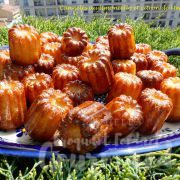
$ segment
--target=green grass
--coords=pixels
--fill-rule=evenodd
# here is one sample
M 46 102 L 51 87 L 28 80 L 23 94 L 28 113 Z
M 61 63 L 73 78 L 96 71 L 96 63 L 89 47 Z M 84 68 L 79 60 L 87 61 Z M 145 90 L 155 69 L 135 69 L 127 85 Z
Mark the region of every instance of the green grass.
M 1 156 L 0 163 L 0 179 L 66 179 L 76 179 L 93 180 L 100 179 L 104 180 L 107 179 L 140 180 L 151 179 L 176 180 L 180 179 L 180 147 L 168 150 L 140 155 L 129 156 L 125 157 L 116 157 L 100 160 L 88 160 L 84 162 L 78 162 L 60 159 L 56 162 L 54 158 L 42 168 L 40 168 L 40 161 L 36 159 L 9 157 L 5 157 Z M 113 23 L 110 19 L 103 18 L 95 19 L 91 22 L 87 22 L 81 17 L 73 16 L 75 17 L 68 17 L 65 19 L 60 19 L 54 18 L 47 20 L 42 18 L 26 17 L 23 18 L 23 22 L 34 26 L 39 32 L 50 31 L 54 32 L 60 35 L 69 27 L 75 26 L 83 28 L 87 33 L 92 41 L 100 35 L 104 35 Z M 128 20 L 126 21 L 134 27 L 136 42 L 138 43 L 142 42 L 150 44 L 155 49 L 162 50 L 171 48 L 180 47 L 180 28 L 171 29 L 167 27 L 165 28 L 157 28 L 153 29 L 147 24 L 140 20 L 137 21 Z M 0 45 L 8 44 L 7 28 L 0 28 Z M 179 57 L 171 57 L 169 61 L 177 67 L 180 73 L 180 62 Z

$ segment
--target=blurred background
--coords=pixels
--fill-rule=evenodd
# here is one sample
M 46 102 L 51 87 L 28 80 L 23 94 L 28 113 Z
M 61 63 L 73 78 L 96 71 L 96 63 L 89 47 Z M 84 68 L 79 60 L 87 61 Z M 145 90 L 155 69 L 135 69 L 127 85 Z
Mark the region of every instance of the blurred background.
M 108 18 L 112 18 L 115 23 L 120 18 L 123 22 L 127 17 L 135 20 L 138 19 L 144 19 L 144 21 L 148 23 L 151 22 L 153 27 L 161 26 L 159 27 L 169 26 L 173 28 L 180 26 L 180 0 L 0 0 L 0 26 L 10 26 L 14 23 L 21 21 L 22 16 L 39 16 L 47 18 L 51 18 L 55 16 L 60 17 L 71 16 L 75 13 L 81 15 L 83 15 L 86 19 L 88 21 L 95 17 L 104 16 Z

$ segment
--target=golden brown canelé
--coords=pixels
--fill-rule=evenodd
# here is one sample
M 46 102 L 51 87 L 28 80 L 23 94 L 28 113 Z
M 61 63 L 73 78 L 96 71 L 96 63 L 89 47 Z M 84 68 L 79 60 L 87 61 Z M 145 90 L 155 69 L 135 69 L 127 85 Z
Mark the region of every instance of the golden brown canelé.
M 180 78 L 178 77 L 172 77 L 165 79 L 161 84 L 161 88 L 160 88 L 162 92 L 168 95 L 171 99 L 173 103 L 173 109 L 169 117 L 168 116 L 168 121 L 175 122 L 180 122 Z
M 33 73 L 35 74 L 30 74 L 30 75 L 25 77 L 22 81 L 22 82 L 24 85 L 27 100 L 31 105 L 35 99 L 42 93 L 42 91 L 47 89 L 52 88 L 54 87 L 53 82 L 53 81 L 50 75 L 43 73 Z
M 20 65 L 30 65 L 36 63 L 40 57 L 41 53 L 40 39 L 40 35 L 39 34 L 34 27 L 27 25 L 16 25 L 9 29 L 8 33 L 9 39 L 9 44 L 10 54 L 11 60 Z
M 107 56 L 107 57 L 111 62 L 112 58 L 111 53 L 109 49 L 105 46 L 104 45 L 95 43 L 94 46 L 94 50 L 99 50 L 101 53 L 102 54 L 106 56 Z
M 147 70 L 148 66 L 148 62 L 146 58 L 146 55 L 145 55 L 141 53 L 134 53 L 133 56 L 132 55 L 130 59 L 136 64 L 136 72 L 143 70 Z
M 146 89 L 142 91 L 142 93 L 138 102 L 142 107 L 142 108 L 144 115 L 144 122 L 140 128 L 139 127 L 139 132 L 142 134 L 148 135 L 153 134 L 160 130 L 168 117 L 172 109 L 173 105 L 171 99 L 165 94 L 160 91 L 159 90 L 146 88 Z
M 96 39 L 96 43 L 94 44 L 100 44 L 108 49 L 109 49 L 109 43 L 108 36 L 100 36 Z
M 43 72 L 47 74 L 51 74 L 55 65 L 55 61 L 53 57 L 51 55 L 47 54 L 41 54 L 41 56 L 37 63 L 34 65 L 37 72 L 41 72 L 39 73 Z
M 148 62 L 148 66 L 150 69 L 154 61 L 160 61 L 167 62 L 168 60 L 168 56 L 163 52 L 158 50 L 154 50 L 150 52 L 146 55 L 146 57 Z
M 26 66 L 22 66 L 14 64 L 11 64 L 7 66 L 4 70 L 4 79 L 15 80 L 20 81 L 25 77 L 31 74 L 35 73 L 35 71 L 34 66 L 30 65 Z
M 136 48 L 135 52 L 137 53 L 141 53 L 147 55 L 150 51 L 151 53 L 151 49 L 152 50 L 150 45 L 148 44 L 142 43 L 138 43 L 140 44 L 136 44 Z
M 70 64 L 76 66 L 77 68 L 79 60 L 79 59 L 81 55 L 79 56 L 73 56 L 73 57 L 65 55 L 63 52 L 61 55 L 62 63 L 66 64 Z
M 119 72 L 124 72 L 132 74 L 134 74 L 135 76 L 136 72 L 136 64 L 131 60 L 113 60 L 112 63 L 113 69 L 115 74 Z
M 57 65 L 54 69 L 52 75 L 52 77 L 54 82 L 54 86 L 57 90 L 58 89 L 62 90 L 68 82 L 76 80 L 79 80 L 80 78 L 80 74 L 79 70 L 76 66 L 68 64 L 60 64 L 62 65 Z
M 7 65 L 11 64 L 11 58 L 10 60 L 9 50 L 0 50 L 0 79 L 1 81 L 4 77 L 4 70 L 7 66 Z
M 59 125 L 65 117 L 69 110 L 73 108 L 72 102 L 66 94 L 61 92 L 60 90 L 54 90 L 53 88 L 49 88 L 51 89 L 44 90 L 33 103 L 27 113 L 25 121 L 25 127 L 29 135 L 35 140 L 44 142 L 50 140 L 52 140 L 55 133 L 58 129 Z
M 105 55 L 107 55 L 110 59 L 111 61 L 112 56 L 111 58 L 111 54 L 109 44 L 108 36 L 101 36 L 97 38 L 93 48 L 95 49 L 99 49 L 101 52 L 102 53 Z
M 67 148 L 71 153 L 84 154 L 93 150 L 103 143 L 103 142 L 107 137 L 111 131 L 112 129 L 112 117 L 111 113 L 103 104 L 93 101 L 87 101 L 82 104 L 72 109 L 68 114 L 62 123 L 59 129 L 60 133 L 60 137 L 63 143 L 63 146 Z
M 47 43 L 56 42 L 61 42 L 61 41 L 58 36 L 58 35 L 52 32 L 44 32 L 40 34 L 40 38 L 41 46 Z
M 134 34 L 133 30 L 131 26 L 125 23 L 126 24 L 120 23 L 122 24 L 117 24 L 110 28 L 109 32 L 108 30 L 108 35 L 109 43 L 111 54 L 113 59 L 128 59 L 132 56 L 135 51 L 135 43 Z
M 143 122 L 143 116 L 142 107 L 138 104 L 136 100 L 133 100 L 131 96 L 121 95 L 120 95 L 107 104 L 106 107 L 111 111 L 113 118 L 113 129 L 111 134 L 114 136 L 117 136 L 122 137 L 126 136 L 141 126 Z
M 126 73 L 120 72 L 116 74 L 115 73 L 114 83 L 112 87 L 112 88 L 108 94 L 106 101 L 108 102 L 112 100 L 112 99 L 121 95 L 122 94 L 129 96 L 136 100 L 139 97 L 142 90 L 142 82 L 140 78 L 134 75 Z
M 80 72 L 81 79 L 85 82 L 89 84 L 90 84 L 93 89 L 93 90 L 96 95 L 106 93 L 111 87 L 113 83 L 114 78 L 114 74 L 112 66 L 108 57 L 109 56 L 107 56 L 100 52 L 102 51 L 95 49 L 97 50 L 92 50 L 87 53 L 83 53 L 83 54 L 80 58 L 78 65 Z
M 144 70 L 137 72 L 137 76 L 142 80 L 143 84 L 143 89 L 148 88 L 152 88 L 159 89 L 160 87 L 160 85 L 163 80 L 164 79 L 162 74 L 160 72 L 149 70 Z
M 164 79 L 171 77 L 176 77 L 177 72 L 176 68 L 172 65 L 168 63 L 161 61 L 156 61 L 152 63 L 151 70 L 157 71 L 161 73 L 163 75 Z
M 15 129 L 23 125 L 24 124 L 24 120 L 25 114 L 27 110 L 26 103 L 25 93 L 23 84 L 17 81 L 9 80 L 2 80 L 4 81 L 0 81 L 0 103 L 0 129 L 3 130 L 10 130 Z
M 43 45 L 41 49 L 42 49 L 42 53 L 51 55 L 54 59 L 56 65 L 57 64 L 61 64 L 62 62 L 62 61 L 60 57 L 62 52 L 61 49 L 61 43 L 57 42 L 50 42 L 52 43 L 47 43 Z
M 88 85 L 82 82 L 83 81 L 75 80 L 77 81 L 72 81 L 67 84 L 66 85 L 63 89 L 62 91 L 67 94 L 72 101 L 73 101 L 74 105 L 75 106 L 76 106 L 86 101 L 92 101 L 94 98 L 94 96 L 92 88 Z
M 81 54 L 83 52 L 87 45 L 89 40 L 88 41 L 88 37 L 85 32 L 85 30 L 84 32 L 81 28 L 71 27 L 73 28 L 68 28 L 67 31 L 63 33 L 62 44 L 62 50 L 66 55 L 71 56 L 77 56 Z

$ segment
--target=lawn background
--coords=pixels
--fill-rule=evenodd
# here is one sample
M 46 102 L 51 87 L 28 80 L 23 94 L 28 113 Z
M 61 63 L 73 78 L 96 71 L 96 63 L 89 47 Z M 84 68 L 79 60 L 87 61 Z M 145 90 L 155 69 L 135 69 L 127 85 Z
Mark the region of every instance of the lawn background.
M 141 155 L 136 155 L 124 157 L 116 157 L 99 160 L 88 160 L 84 162 L 78 162 L 60 159 L 56 162 L 54 158 L 49 162 L 47 161 L 44 167 L 40 169 L 40 161 L 36 159 L 9 157 L 0 156 L 0 179 L 73 179 L 87 179 L 91 180 L 102 179 L 135 179 L 140 180 L 151 179 L 176 180 L 180 179 L 180 148 L 175 148 L 157 152 L 149 153 Z M 60 35 L 69 27 L 74 27 L 72 26 L 80 27 L 85 30 L 92 41 L 94 41 L 98 36 L 106 34 L 108 29 L 113 23 L 112 19 L 102 18 L 97 18 L 87 23 L 83 17 L 73 16 L 75 17 L 67 17 L 63 19 L 53 18 L 46 20 L 42 18 L 27 17 L 23 17 L 22 23 L 33 25 L 40 32 L 51 31 Z M 133 21 L 127 18 L 127 22 L 133 26 L 135 32 L 136 44 L 141 42 L 150 44 L 153 49 L 162 50 L 178 47 L 180 48 L 180 28 L 176 28 L 172 29 L 168 27 L 162 28 L 159 27 L 154 29 L 150 28 L 151 24 L 146 24 L 141 20 Z M 8 44 L 7 28 L 0 28 L 0 45 Z M 180 75 L 180 59 L 177 55 L 169 58 L 169 62 L 177 67 L 178 71 L 178 75 Z

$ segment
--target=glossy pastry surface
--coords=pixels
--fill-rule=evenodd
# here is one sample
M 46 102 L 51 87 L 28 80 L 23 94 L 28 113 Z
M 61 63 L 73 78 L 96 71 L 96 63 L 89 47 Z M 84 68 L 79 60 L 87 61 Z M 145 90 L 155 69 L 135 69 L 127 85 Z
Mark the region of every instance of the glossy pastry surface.
M 123 137 L 128 135 L 129 134 L 134 131 L 141 126 L 144 120 L 143 118 L 143 114 L 142 109 L 140 105 L 138 105 L 137 101 L 132 99 L 132 97 L 124 95 L 120 95 L 107 104 L 106 107 L 111 111 L 113 118 L 113 126 L 112 135 L 115 136 Z
M 148 44 L 142 43 L 138 43 L 140 44 L 136 44 L 136 48 L 135 52 L 137 53 L 141 53 L 147 55 L 150 51 L 151 53 L 151 49 L 152 50 L 150 45 Z
M 172 77 L 165 79 L 161 84 L 161 88 L 160 88 L 162 92 L 168 95 L 171 99 L 173 103 L 173 109 L 169 117 L 168 116 L 168 121 L 173 122 L 180 122 L 180 78 L 178 77 Z
M 7 65 L 11 64 L 11 58 L 10 60 L 9 50 L 0 50 L 0 79 L 1 81 L 4 77 L 4 70 L 7 66 Z
M 146 58 L 146 55 L 145 55 L 141 53 L 134 53 L 133 56 L 132 55 L 130 59 L 136 64 L 136 72 L 143 70 L 147 70 L 148 68 L 148 62 Z
M 78 65 L 79 59 L 81 55 L 79 56 L 68 56 L 63 53 L 61 55 L 62 63 L 67 64 L 73 65 L 77 67 Z
M 106 101 L 108 102 L 112 100 L 114 98 L 119 96 L 123 94 L 129 96 L 130 96 L 134 99 L 137 99 L 139 97 L 142 90 L 142 83 L 141 79 L 134 75 L 126 73 L 120 72 L 116 74 L 115 73 L 114 83 L 112 87 L 112 88 L 108 94 Z
M 119 72 L 124 72 L 132 74 L 134 74 L 135 76 L 136 72 L 136 64 L 131 60 L 113 60 L 112 63 L 113 69 L 115 74 Z
M 143 107 L 142 108 L 144 115 L 144 122 L 140 128 L 139 127 L 139 132 L 146 135 L 153 134 L 159 131 L 162 127 L 164 123 L 168 117 L 173 107 L 173 105 L 171 99 L 165 94 L 160 91 L 159 90 L 146 88 L 147 89 L 143 90 L 139 100 L 139 104 Z
M 108 35 L 109 43 L 111 54 L 113 59 L 128 59 L 132 56 L 135 51 L 135 43 L 134 34 L 133 30 L 131 26 L 125 23 L 126 24 L 120 23 L 122 24 L 117 24 L 110 28 L 109 32 L 108 30 Z
M 83 81 L 75 80 L 77 81 L 72 81 L 67 84 L 66 85 L 63 89 L 62 91 L 68 95 L 70 99 L 74 102 L 74 106 L 76 106 L 86 101 L 92 101 L 94 98 L 94 96 L 92 88 L 88 85 L 82 82 Z
M 91 85 L 95 94 L 102 94 L 107 92 L 111 87 L 113 83 L 114 78 L 114 74 L 113 69 L 108 56 L 104 55 L 100 50 L 96 49 L 97 50 L 92 50 L 87 53 L 83 53 L 83 54 L 80 58 L 78 65 L 80 72 L 81 80 Z
M 33 103 L 28 111 L 26 116 L 25 127 L 29 135 L 35 140 L 39 141 L 44 142 L 52 140 L 55 133 L 57 131 L 60 124 L 65 117 L 68 112 L 73 108 L 72 102 L 66 94 L 61 92 L 60 90 L 55 90 L 51 88 L 44 91 L 43 92 Z
M 143 83 L 143 87 L 144 89 L 147 88 L 152 88 L 159 89 L 160 87 L 160 85 L 163 80 L 164 79 L 162 74 L 160 72 L 149 70 L 143 70 L 138 72 L 137 71 L 137 76 L 140 78 Z
M 152 63 L 156 61 L 160 61 L 167 62 L 168 61 L 168 57 L 164 52 L 157 50 L 152 50 L 154 51 L 149 52 L 146 56 L 148 63 L 148 67 L 151 68 L 152 64 L 154 64 Z
M 112 129 L 112 117 L 111 113 L 103 104 L 93 101 L 87 101 L 82 104 L 72 109 L 68 114 L 65 119 L 61 124 L 59 131 L 60 131 L 60 136 L 63 143 L 64 148 L 65 147 L 72 153 L 84 154 L 93 150 L 103 143 L 104 139 L 105 141 L 107 137 L 108 136 Z
M 54 59 L 55 60 L 55 64 L 61 64 L 62 62 L 61 58 L 60 57 L 62 52 L 61 47 L 61 43 L 57 42 L 50 42 L 52 43 L 47 43 L 43 45 L 41 49 L 42 49 L 42 53 L 51 55 Z
M 20 65 L 30 65 L 36 63 L 40 57 L 41 53 L 40 39 L 40 35 L 39 34 L 34 27 L 27 25 L 16 25 L 9 29 L 8 33 L 9 39 L 9 44 L 10 54 L 11 60 Z
M 42 72 L 49 74 L 51 74 L 55 65 L 55 61 L 53 57 L 52 56 L 48 54 L 44 54 L 42 53 L 40 58 L 36 64 L 35 63 L 35 67 L 36 71 L 41 73 Z
M 43 73 L 33 73 L 35 74 L 31 74 L 23 79 L 22 82 L 24 84 L 26 95 L 27 100 L 31 105 L 35 99 L 42 93 L 42 91 L 47 89 L 52 88 L 54 87 L 53 82 L 53 81 L 50 75 Z
M 68 28 L 66 32 L 64 32 L 62 40 L 62 49 L 65 54 L 69 56 L 77 56 L 81 54 L 83 52 L 87 45 L 89 40 L 88 41 L 88 37 L 85 32 L 85 30 L 84 32 L 81 28 L 71 27 L 73 28 Z
M 57 34 L 56 34 L 52 32 L 44 32 L 40 34 L 40 38 L 41 46 L 47 43 L 54 42 L 61 42 Z
M 159 72 L 163 75 L 164 79 L 171 77 L 176 77 L 177 72 L 176 68 L 172 65 L 168 63 L 161 61 L 156 61 L 152 63 L 151 70 L 154 70 Z
M 52 77 L 54 82 L 54 86 L 57 90 L 58 89 L 62 90 L 68 82 L 76 80 L 79 80 L 80 78 L 80 74 L 79 70 L 76 66 L 68 64 L 60 64 L 62 65 L 57 65 L 54 69 L 52 75 Z
M 31 74 L 35 73 L 35 71 L 34 66 L 30 65 L 26 66 L 23 66 L 12 64 L 8 65 L 4 70 L 4 79 L 15 80 L 20 81 L 25 77 Z
M 10 130 L 18 128 L 24 124 L 24 120 L 27 109 L 26 105 L 26 101 L 24 88 L 23 84 L 17 81 L 9 80 L 2 80 L 4 81 L 0 81 L 0 129 L 3 130 Z

